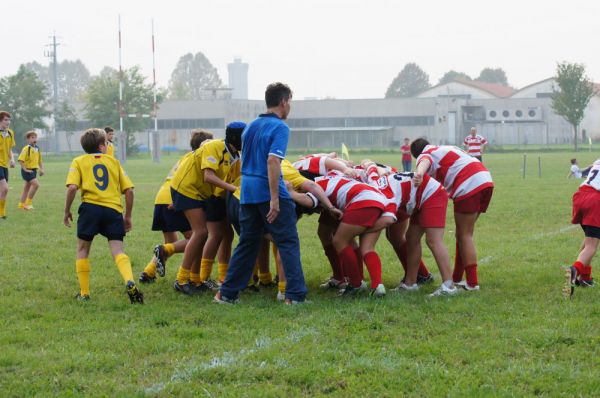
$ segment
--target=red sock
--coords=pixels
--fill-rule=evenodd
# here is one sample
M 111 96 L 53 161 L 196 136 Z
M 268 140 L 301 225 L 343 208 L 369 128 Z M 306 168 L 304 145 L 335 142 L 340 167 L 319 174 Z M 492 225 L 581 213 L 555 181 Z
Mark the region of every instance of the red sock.
M 421 258 L 419 266 L 418 275 L 424 277 L 428 277 L 430 274 L 429 270 L 427 268 L 422 259 Z
M 364 269 L 363 264 L 364 260 L 361 252 L 359 248 L 355 248 L 354 251 L 357 259 L 358 265 L 359 275 L 360 273 L 361 283 L 363 279 L 364 281 Z
M 406 242 L 400 246 L 397 250 L 395 249 L 397 255 L 401 263 L 403 269 L 406 274 L 407 254 L 407 246 Z
M 582 262 L 578 261 L 576 261 L 573 265 L 574 268 L 576 268 L 577 272 L 579 275 L 583 275 L 585 273 L 585 269 L 586 267 Z
M 476 286 L 478 285 L 477 270 L 477 264 L 475 263 L 476 264 L 471 264 L 466 266 L 465 269 L 467 284 L 472 287 Z
M 456 283 L 461 281 L 462 280 L 465 269 L 462 259 L 460 255 L 460 251 L 458 245 L 458 243 L 456 243 L 456 247 L 455 262 L 453 274 L 453 281 Z
M 337 253 L 333 245 L 328 245 L 324 247 L 325 254 L 329 261 L 333 274 L 333 278 L 339 281 L 342 281 L 344 277 L 340 264 L 340 261 Z
M 360 287 L 362 280 L 360 276 L 358 268 L 358 264 L 356 256 L 354 249 L 350 246 L 346 246 L 339 254 L 340 264 L 344 274 L 349 278 L 349 284 L 353 287 Z
M 371 288 L 377 288 L 378 285 L 381 284 L 382 278 L 382 267 L 380 258 L 376 252 L 372 251 L 365 254 L 364 259 L 367 268 L 370 275 L 371 281 Z
M 591 274 L 592 272 L 592 267 L 590 266 L 585 266 L 584 268 L 584 272 L 582 272 L 581 277 L 581 279 L 585 281 L 589 281 L 592 280 Z

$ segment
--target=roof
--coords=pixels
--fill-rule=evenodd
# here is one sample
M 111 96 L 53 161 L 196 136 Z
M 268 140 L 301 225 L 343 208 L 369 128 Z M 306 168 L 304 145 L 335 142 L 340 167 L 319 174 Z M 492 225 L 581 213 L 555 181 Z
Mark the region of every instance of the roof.
M 503 98 L 508 97 L 515 93 L 515 90 L 511 87 L 500 84 L 494 83 L 490 83 L 474 80 L 469 80 L 462 78 L 455 78 L 453 81 L 473 87 L 474 87 L 489 93 L 497 97 Z

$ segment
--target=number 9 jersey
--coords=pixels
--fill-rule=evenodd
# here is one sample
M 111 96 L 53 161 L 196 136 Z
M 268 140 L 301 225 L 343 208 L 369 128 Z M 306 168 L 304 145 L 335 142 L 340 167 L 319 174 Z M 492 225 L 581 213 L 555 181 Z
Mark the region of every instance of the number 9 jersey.
M 102 153 L 97 153 L 93 154 L 86 154 L 75 158 L 72 162 L 66 180 L 66 185 L 76 185 L 81 191 L 81 198 L 82 202 L 94 204 L 111 208 L 121 213 L 123 212 L 121 200 L 121 195 L 128 189 L 134 187 L 132 182 L 127 175 L 116 158 Z

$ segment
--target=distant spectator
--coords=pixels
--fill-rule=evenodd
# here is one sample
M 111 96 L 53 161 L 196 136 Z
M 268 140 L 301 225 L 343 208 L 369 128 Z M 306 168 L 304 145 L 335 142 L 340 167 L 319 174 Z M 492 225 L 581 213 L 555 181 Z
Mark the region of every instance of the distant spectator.
M 567 177 L 568 178 L 569 178 L 573 177 L 578 179 L 583 178 L 587 178 L 589 172 L 592 166 L 592 165 L 589 166 L 584 169 L 580 169 L 577 163 L 577 162 L 576 158 L 570 159 L 571 165 L 570 171 Z
M 464 140 L 463 144 L 467 150 L 467 153 L 471 156 L 477 159 L 482 162 L 482 156 L 484 149 L 488 142 L 483 136 L 477 134 L 477 131 L 475 127 L 472 127 L 468 136 Z
M 404 138 L 404 145 L 401 146 L 403 171 L 406 172 L 410 172 L 412 168 L 412 159 L 410 149 L 410 139 L 408 138 Z

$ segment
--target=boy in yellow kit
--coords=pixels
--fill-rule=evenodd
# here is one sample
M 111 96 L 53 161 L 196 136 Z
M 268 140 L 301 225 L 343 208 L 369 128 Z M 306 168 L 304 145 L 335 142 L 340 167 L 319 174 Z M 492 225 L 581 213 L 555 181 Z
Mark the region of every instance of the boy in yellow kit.
M 111 126 L 107 126 L 103 128 L 106 134 L 107 141 L 106 154 L 115 157 L 114 152 L 114 145 L 113 141 L 114 137 L 114 130 Z
M 12 148 L 15 146 L 14 133 L 9 127 L 10 126 L 11 116 L 8 112 L 0 111 L 0 219 L 6 219 L 5 208 L 8 191 L 8 180 L 9 176 L 8 167 L 12 168 L 15 166 Z
M 44 175 L 43 163 L 41 153 L 37 145 L 37 134 L 33 131 L 29 131 L 26 135 L 27 145 L 23 147 L 18 159 L 21 166 L 21 176 L 25 182 L 23 192 L 19 203 L 18 204 L 18 208 L 29 210 L 33 210 L 32 202 L 33 198 L 37 191 L 40 185 L 37 178 L 38 169 L 40 177 Z
M 86 130 L 81 139 L 81 144 L 86 154 L 78 157 L 72 161 L 66 181 L 67 190 L 63 224 L 70 228 L 73 220 L 71 209 L 77 190 L 81 190 L 81 204 L 78 211 L 77 230 L 78 239 L 76 269 L 80 290 L 76 297 L 79 301 L 88 301 L 90 297 L 89 283 L 90 263 L 88 258 L 94 236 L 100 234 L 107 238 L 111 253 L 125 283 L 130 302 L 143 304 L 143 294 L 138 290 L 133 277 L 130 259 L 123 251 L 123 236 L 132 229 L 133 184 L 122 168 L 118 160 L 111 156 L 106 155 L 107 142 L 105 132 L 100 129 L 94 128 Z M 121 193 L 125 195 L 125 216 L 122 215 Z

